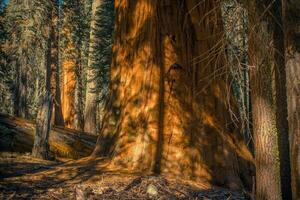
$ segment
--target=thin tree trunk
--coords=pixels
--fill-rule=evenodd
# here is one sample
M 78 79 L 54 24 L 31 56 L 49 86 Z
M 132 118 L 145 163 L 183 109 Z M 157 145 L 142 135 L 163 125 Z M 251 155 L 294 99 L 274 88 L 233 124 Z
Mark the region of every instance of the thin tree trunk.
M 250 21 L 250 39 L 249 56 L 251 69 L 250 70 L 251 99 L 252 105 L 253 126 L 256 167 L 256 199 L 261 200 L 281 200 L 279 153 L 278 150 L 278 131 L 276 125 L 276 108 L 273 95 L 272 82 L 272 67 L 274 64 L 274 59 L 273 34 L 274 28 L 273 21 L 267 13 L 271 12 L 265 10 L 269 8 L 267 3 L 263 3 L 259 0 L 252 0 L 249 5 Z
M 74 128 L 77 130 L 83 131 L 83 105 L 82 98 L 83 100 L 82 91 L 82 75 L 81 77 L 82 71 L 82 61 L 81 54 L 79 46 L 76 54 L 77 54 L 78 57 L 76 59 L 76 73 L 75 71 L 76 77 L 76 81 L 75 92 L 74 97 L 75 95 L 75 111 L 74 124 Z
M 91 23 L 90 28 L 89 50 L 88 63 L 87 75 L 86 96 L 85 102 L 84 119 L 84 130 L 85 132 L 95 134 L 97 129 L 97 125 L 96 121 L 97 115 L 96 110 L 97 112 L 97 99 L 98 93 L 94 90 L 96 89 L 95 70 L 93 69 L 94 65 L 94 51 L 95 43 L 100 41 L 96 41 L 95 31 L 96 25 L 96 13 L 97 9 L 101 4 L 101 0 L 93 0 L 92 7 Z

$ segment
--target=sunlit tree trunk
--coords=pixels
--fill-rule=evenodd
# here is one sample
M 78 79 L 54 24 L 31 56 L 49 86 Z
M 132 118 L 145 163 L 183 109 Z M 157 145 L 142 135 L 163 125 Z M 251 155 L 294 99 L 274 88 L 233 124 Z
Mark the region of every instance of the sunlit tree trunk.
M 292 183 L 293 199 L 300 199 L 300 23 L 300 2 L 296 0 L 290 0 L 292 1 L 287 1 L 285 13 L 286 21 L 286 36 L 287 41 L 286 46 L 286 58 L 287 88 L 288 110 L 288 118 L 289 124 L 291 156 L 292 179 Z
M 75 119 L 74 118 L 76 113 L 75 106 L 75 100 L 76 78 L 76 56 L 74 55 L 75 47 L 72 30 L 72 25 L 70 21 L 70 11 L 65 8 L 64 15 L 63 25 L 61 36 L 64 40 L 62 52 L 62 66 L 61 64 L 62 70 L 62 110 L 65 126 L 69 128 L 74 128 L 74 123 Z
M 74 102 L 74 98 L 75 84 L 76 83 L 75 78 L 75 63 L 73 60 L 69 59 L 64 59 L 62 63 L 62 109 L 65 126 L 69 128 L 74 128 L 74 122 L 75 110 L 74 106 L 75 106 Z
M 274 58 L 273 33 L 274 33 L 274 22 L 270 14 L 272 11 L 272 4 L 271 6 L 266 2 L 258 0 L 252 0 L 249 5 L 250 25 L 249 29 L 250 31 L 249 35 L 250 39 L 249 44 L 250 74 L 251 96 L 254 140 L 256 167 L 256 199 L 261 200 L 270 200 L 281 199 L 280 176 L 280 170 L 278 144 L 278 130 L 276 126 L 276 108 L 272 85 L 272 70 L 275 63 Z
M 85 132 L 95 134 L 97 127 L 96 129 L 97 122 L 96 124 L 97 110 L 97 92 L 95 91 L 96 83 L 95 76 L 96 76 L 94 68 L 95 58 L 94 54 L 95 48 L 95 44 L 98 42 L 102 42 L 96 40 L 95 32 L 96 24 L 96 13 L 97 9 L 101 4 L 102 0 L 93 0 L 92 7 L 91 21 L 90 30 L 89 49 L 88 64 L 87 75 L 86 96 L 85 102 L 84 119 L 84 130 Z
M 162 0 L 143 0 L 137 1 L 115 0 L 116 14 L 116 24 L 113 53 L 113 62 L 111 72 L 111 100 L 108 104 L 108 113 L 104 118 L 104 123 L 93 156 L 102 155 L 112 155 L 112 165 L 129 170 L 159 173 L 189 179 L 205 181 L 215 184 L 225 185 L 231 188 L 241 188 L 241 178 L 246 181 L 250 176 L 245 167 L 245 161 L 252 162 L 252 156 L 243 141 L 242 136 L 238 134 L 229 114 L 228 104 L 231 103 L 232 113 L 236 110 L 236 106 L 230 101 L 231 95 L 226 96 L 226 92 L 229 87 L 226 81 L 226 70 L 223 66 L 222 35 L 222 26 L 218 2 L 206 0 L 200 5 L 198 1 L 190 0 L 182 1 Z M 239 167 L 241 174 L 235 173 Z

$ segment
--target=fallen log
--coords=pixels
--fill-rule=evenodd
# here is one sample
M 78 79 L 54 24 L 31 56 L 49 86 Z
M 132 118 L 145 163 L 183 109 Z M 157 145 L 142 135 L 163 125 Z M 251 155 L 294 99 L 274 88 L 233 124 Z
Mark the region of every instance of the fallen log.
M 50 151 L 53 156 L 72 158 L 75 159 L 87 156 L 89 156 L 93 150 L 97 140 L 97 136 L 90 135 L 75 130 L 69 129 L 62 127 L 55 126 L 51 128 L 49 140 Z M 31 152 L 33 144 L 35 131 L 35 123 L 32 121 L 20 118 L 8 116 L 9 115 L 0 114 L 0 151 L 25 152 Z

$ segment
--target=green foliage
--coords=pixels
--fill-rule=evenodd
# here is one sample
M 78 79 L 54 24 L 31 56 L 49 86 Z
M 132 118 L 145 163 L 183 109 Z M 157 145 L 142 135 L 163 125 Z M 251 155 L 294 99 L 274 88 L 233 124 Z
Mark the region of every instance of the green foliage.
M 26 103 L 25 108 L 28 113 L 28 118 L 36 118 L 39 96 L 44 92 L 39 88 L 44 88 L 41 83 L 44 83 L 45 67 L 45 61 L 46 41 L 49 35 L 49 28 L 51 21 L 52 10 L 54 1 L 40 0 L 26 0 L 22 1 L 10 0 L 6 10 L 4 23 L 3 23 L 7 31 L 7 41 L 6 41 L 8 48 L 7 50 L 8 58 L 6 58 L 6 69 L 13 73 L 7 76 L 11 95 L 14 97 L 10 100 L 16 102 L 18 97 L 18 91 L 17 89 L 20 84 L 20 80 L 21 80 L 26 88 Z M 25 74 L 24 78 L 19 80 L 21 73 Z
M 11 82 L 12 72 L 11 68 L 8 67 L 9 57 L 7 53 L 5 48 L 8 38 L 8 34 L 7 29 L 4 23 L 5 22 L 6 8 L 3 1 L 1 1 L 0 4 L 0 95 L 0 101 L 1 103 L 0 108 L 0 112 L 4 113 L 8 113 L 11 114 L 12 112 L 12 102 L 11 87 L 9 87 L 13 84 Z
M 114 28 L 114 1 L 108 0 L 103 0 L 101 5 L 97 8 L 96 15 L 95 37 L 94 46 L 95 51 L 92 54 L 92 59 L 93 63 L 92 68 L 96 71 L 94 79 L 96 79 L 97 84 L 95 90 L 100 94 L 99 101 L 102 101 L 107 96 L 110 73 L 110 68 L 112 57 L 113 32 Z

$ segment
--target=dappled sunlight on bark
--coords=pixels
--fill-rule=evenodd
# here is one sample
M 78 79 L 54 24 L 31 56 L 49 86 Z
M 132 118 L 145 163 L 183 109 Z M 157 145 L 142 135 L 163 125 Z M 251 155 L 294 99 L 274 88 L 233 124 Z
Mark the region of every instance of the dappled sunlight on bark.
M 220 19 L 220 11 L 217 3 L 213 1 L 205 1 L 198 6 L 196 1 L 185 1 L 181 4 L 166 0 L 160 2 L 147 0 L 133 2 L 125 1 L 116 1 L 117 14 L 116 19 L 115 42 L 113 50 L 114 56 L 111 74 L 111 101 L 109 107 L 109 116 L 105 123 L 93 155 L 112 155 L 111 167 L 138 171 L 151 172 L 189 179 L 205 181 L 211 184 L 225 185 L 234 189 L 241 188 L 243 183 L 248 188 L 251 183 L 251 174 L 247 165 L 253 163 L 253 159 L 237 130 L 229 111 L 236 112 L 236 107 L 228 90 L 230 84 L 226 82 L 227 72 L 223 64 L 224 52 L 222 45 L 222 25 Z M 204 55 L 209 59 L 198 59 Z M 107 145 L 108 140 L 111 145 Z

